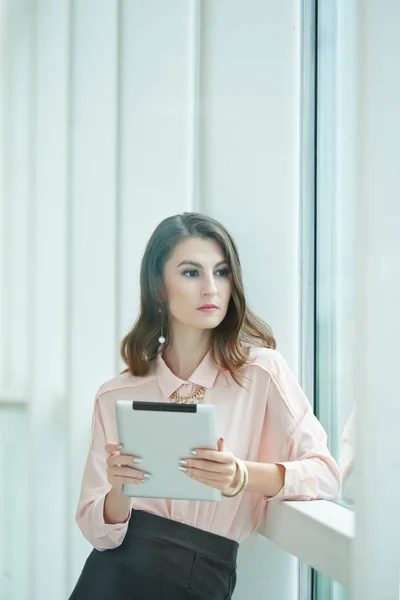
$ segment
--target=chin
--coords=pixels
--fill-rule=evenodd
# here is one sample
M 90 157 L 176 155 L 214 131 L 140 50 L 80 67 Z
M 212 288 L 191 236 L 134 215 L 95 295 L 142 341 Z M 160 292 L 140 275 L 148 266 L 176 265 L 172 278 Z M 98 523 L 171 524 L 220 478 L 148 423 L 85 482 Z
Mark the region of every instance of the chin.
M 218 318 L 210 318 L 206 319 L 202 319 L 202 321 L 200 325 L 199 326 L 204 329 L 213 329 L 219 326 L 223 319 Z

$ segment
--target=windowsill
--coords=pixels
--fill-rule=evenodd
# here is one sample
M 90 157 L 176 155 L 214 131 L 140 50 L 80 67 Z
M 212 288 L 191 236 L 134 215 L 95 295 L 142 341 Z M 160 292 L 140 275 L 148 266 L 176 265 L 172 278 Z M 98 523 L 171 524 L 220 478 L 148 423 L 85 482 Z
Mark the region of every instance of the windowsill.
M 355 534 L 355 515 L 353 511 L 333 502 L 318 500 L 309 502 L 297 501 L 270 502 L 264 519 L 261 523 L 258 532 L 314 568 L 330 577 L 346 587 L 351 587 L 351 552 L 352 544 Z

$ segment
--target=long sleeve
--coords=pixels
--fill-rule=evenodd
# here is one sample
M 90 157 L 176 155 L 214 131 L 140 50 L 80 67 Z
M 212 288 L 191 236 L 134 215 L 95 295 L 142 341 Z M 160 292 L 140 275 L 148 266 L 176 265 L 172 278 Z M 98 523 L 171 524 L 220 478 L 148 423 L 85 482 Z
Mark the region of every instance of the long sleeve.
M 264 432 L 267 439 L 261 450 L 261 460 L 266 449 L 269 458 L 274 457 L 273 463 L 284 465 L 285 469 L 284 485 L 278 494 L 267 500 L 305 500 L 322 499 L 333 500 L 338 497 L 340 489 L 340 473 L 336 462 L 331 455 L 327 446 L 327 434 L 313 413 L 310 403 L 280 353 L 275 353 L 276 359 L 268 392 L 267 409 Z
M 124 539 L 127 529 L 130 515 L 125 523 L 117 524 L 105 524 L 104 519 L 104 505 L 105 497 L 112 487 L 107 480 L 106 467 L 107 454 L 105 450 L 106 436 L 98 398 L 97 396 L 93 414 L 91 442 L 82 480 L 81 491 L 76 514 L 76 521 L 86 539 L 98 550 L 112 549 L 120 545 Z

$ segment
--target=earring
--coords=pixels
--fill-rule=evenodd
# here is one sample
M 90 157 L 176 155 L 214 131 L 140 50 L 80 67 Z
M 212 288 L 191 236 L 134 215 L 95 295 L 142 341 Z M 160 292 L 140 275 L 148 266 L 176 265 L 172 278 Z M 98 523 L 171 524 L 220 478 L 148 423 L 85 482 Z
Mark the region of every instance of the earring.
M 161 334 L 159 338 L 158 339 L 159 344 L 164 344 L 166 340 L 166 339 L 163 334 L 163 320 L 161 315 L 161 333 Z M 160 308 L 159 307 L 158 312 L 161 314 L 162 314 L 162 309 Z

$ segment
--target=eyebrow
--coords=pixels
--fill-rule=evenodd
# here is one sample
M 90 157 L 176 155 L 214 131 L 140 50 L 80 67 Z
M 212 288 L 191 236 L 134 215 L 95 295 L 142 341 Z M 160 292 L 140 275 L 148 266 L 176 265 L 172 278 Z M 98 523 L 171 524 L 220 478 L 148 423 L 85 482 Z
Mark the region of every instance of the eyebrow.
M 194 261 L 186 260 L 185 260 L 180 263 L 179 264 L 177 268 L 185 264 L 188 265 L 197 266 L 195 267 L 203 268 L 203 265 Z M 225 260 L 223 260 L 216 263 L 215 267 L 217 267 L 223 264 L 227 264 L 229 263 Z

